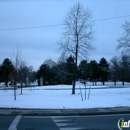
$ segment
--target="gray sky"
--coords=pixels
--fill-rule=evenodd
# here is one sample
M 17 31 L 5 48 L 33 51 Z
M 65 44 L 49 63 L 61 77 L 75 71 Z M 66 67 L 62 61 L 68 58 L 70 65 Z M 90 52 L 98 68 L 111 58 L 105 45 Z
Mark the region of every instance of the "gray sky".
M 48 27 L 31 29 L 8 30 L 2 31 L 1 30 L 2 29 L 22 28 L 31 27 L 43 26 L 52 25 L 62 24 L 62 22 L 66 15 L 68 11 L 75 3 L 79 2 L 83 4 L 84 8 L 87 7 L 92 10 L 93 14 L 93 19 L 96 20 L 115 17 L 122 16 L 130 15 L 130 4 L 130 0 L 17 0 L 0 0 L 0 61 L 1 64 L 5 58 L 13 59 L 13 53 L 16 49 L 17 43 L 19 44 L 19 47 L 22 53 L 21 55 L 23 59 L 33 66 L 36 71 L 42 63 L 47 59 L 52 59 L 56 62 L 60 55 L 57 50 L 58 48 L 57 41 L 59 41 L 63 31 L 63 26 Z M 117 43 L 116 39 L 122 35 L 123 31 L 121 25 L 126 21 L 130 21 L 130 16 L 129 17 L 115 18 L 116 19 L 96 21 L 94 27 L 96 41 L 92 42 L 95 47 L 97 49 L 89 54 L 89 60 L 95 60 L 99 61 L 104 56 L 108 61 L 114 56 L 120 53 L 115 49 L 118 43 Z

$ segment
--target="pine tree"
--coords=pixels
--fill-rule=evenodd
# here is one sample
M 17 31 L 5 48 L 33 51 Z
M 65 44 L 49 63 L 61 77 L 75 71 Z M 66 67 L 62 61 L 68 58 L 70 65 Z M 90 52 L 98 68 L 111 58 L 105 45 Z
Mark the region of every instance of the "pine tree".
M 74 72 L 74 66 L 75 68 L 74 62 L 74 58 L 71 56 L 67 58 L 69 59 L 66 60 L 66 64 L 67 74 L 68 72 L 67 77 L 67 84 L 72 84 L 73 78 L 74 74 L 73 76 Z
M 11 77 L 12 72 L 14 71 L 14 67 L 10 59 L 6 58 L 6 60 L 5 58 L 0 68 L 1 72 L 1 81 L 2 79 L 5 83 L 7 87 L 8 85 L 8 83 Z
M 89 64 L 89 77 L 91 82 L 92 80 L 94 86 L 94 81 L 96 86 L 96 82 L 99 80 L 100 76 L 100 71 L 98 63 L 94 60 L 92 60 Z
M 108 79 L 109 71 L 109 65 L 105 58 L 101 58 L 100 63 L 99 61 L 100 70 L 100 74 L 101 74 L 100 78 L 103 84 L 104 85 L 105 85 L 105 81 L 109 80 Z
M 83 84 L 84 82 L 84 86 L 86 84 L 88 76 L 88 65 L 87 60 L 82 60 L 79 65 L 78 70 L 78 74 L 79 76 L 78 77 Z

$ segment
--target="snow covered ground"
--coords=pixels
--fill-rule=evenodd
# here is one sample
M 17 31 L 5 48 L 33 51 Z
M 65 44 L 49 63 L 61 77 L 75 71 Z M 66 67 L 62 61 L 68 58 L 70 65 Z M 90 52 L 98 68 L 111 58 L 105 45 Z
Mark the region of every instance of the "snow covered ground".
M 69 85 L 57 85 L 53 86 L 48 86 L 36 87 L 35 86 L 34 91 L 30 88 L 24 88 L 23 91 L 23 95 L 20 94 L 20 89 L 17 89 L 17 99 L 15 102 L 14 97 L 14 91 L 12 90 L 0 90 L 0 107 L 3 108 L 37 108 L 56 109 L 61 108 L 65 109 L 70 108 L 90 108 L 113 107 L 126 106 L 130 106 L 130 88 L 108 88 L 106 85 L 105 87 L 107 88 L 102 89 L 91 89 L 90 94 L 90 98 L 85 100 L 85 93 L 85 89 L 82 89 L 83 100 L 82 102 L 81 96 L 80 89 L 76 89 L 76 94 L 74 95 L 71 94 L 71 89 L 63 90 L 63 88 L 70 88 L 73 86 Z M 79 88 L 79 86 L 83 88 L 84 86 L 80 84 L 77 84 L 76 88 Z M 87 92 L 87 96 L 86 98 L 88 98 L 88 94 L 89 90 L 88 88 L 86 91 Z M 61 88 L 61 90 L 54 90 L 58 88 Z M 100 88 L 105 86 L 103 86 L 98 86 Z M 53 87 L 53 91 L 52 89 Z

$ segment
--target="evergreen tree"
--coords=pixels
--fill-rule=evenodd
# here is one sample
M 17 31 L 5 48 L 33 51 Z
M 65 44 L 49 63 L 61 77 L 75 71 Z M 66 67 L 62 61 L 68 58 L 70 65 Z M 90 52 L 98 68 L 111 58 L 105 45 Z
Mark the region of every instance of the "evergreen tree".
M 67 75 L 68 77 L 67 71 L 66 62 L 60 62 L 54 67 L 53 68 L 55 69 L 53 69 L 56 76 L 55 77 L 56 80 L 58 84 L 67 84 Z
M 100 78 L 103 84 L 104 85 L 105 85 L 105 81 L 108 81 L 109 69 L 109 65 L 105 58 L 101 58 L 100 63 L 99 61 L 100 71 Z
M 94 60 L 92 60 L 89 64 L 89 77 L 91 82 L 92 80 L 94 86 L 94 81 L 96 86 L 96 82 L 99 80 L 100 76 L 100 71 L 98 63 Z
M 71 56 L 67 58 L 69 59 L 66 60 L 66 64 L 67 76 L 67 84 L 72 84 L 73 78 L 74 74 L 73 76 L 74 72 L 74 66 L 75 68 L 74 62 L 74 58 Z
M 8 82 L 10 81 L 12 72 L 14 71 L 14 67 L 10 59 L 7 58 L 5 59 L 4 60 L 0 67 L 1 79 L 1 80 L 5 82 L 6 86 L 8 86 Z
M 37 72 L 33 71 L 31 72 L 30 73 L 29 78 L 30 82 L 32 82 L 33 83 L 36 79 L 36 73 Z
M 43 79 L 43 84 L 45 85 L 49 85 L 50 83 L 50 67 L 48 65 L 44 64 L 42 64 L 37 72 L 36 77 L 36 78 L 40 80 L 41 76 Z
M 4 81 L 3 80 L 2 72 L 1 65 L 0 66 L 0 82 Z
M 78 77 L 82 83 L 86 84 L 88 76 L 88 65 L 87 60 L 82 60 L 79 65 L 78 70 L 79 77 L 78 75 Z

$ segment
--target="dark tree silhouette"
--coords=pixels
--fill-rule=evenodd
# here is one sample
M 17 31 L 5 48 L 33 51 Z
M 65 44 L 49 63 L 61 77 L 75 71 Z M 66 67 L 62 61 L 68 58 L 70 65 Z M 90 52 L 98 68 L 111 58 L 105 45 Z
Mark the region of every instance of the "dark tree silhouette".
M 109 69 L 109 65 L 105 58 L 101 58 L 100 63 L 99 61 L 100 71 L 100 78 L 103 84 L 104 85 L 105 85 L 105 81 L 108 81 Z
M 8 83 L 11 77 L 10 77 L 13 71 L 14 71 L 14 67 L 10 59 L 7 58 L 5 59 L 4 60 L 1 66 L 0 65 L 1 77 L 2 75 L 1 79 L 5 82 L 6 86 L 8 86 Z

